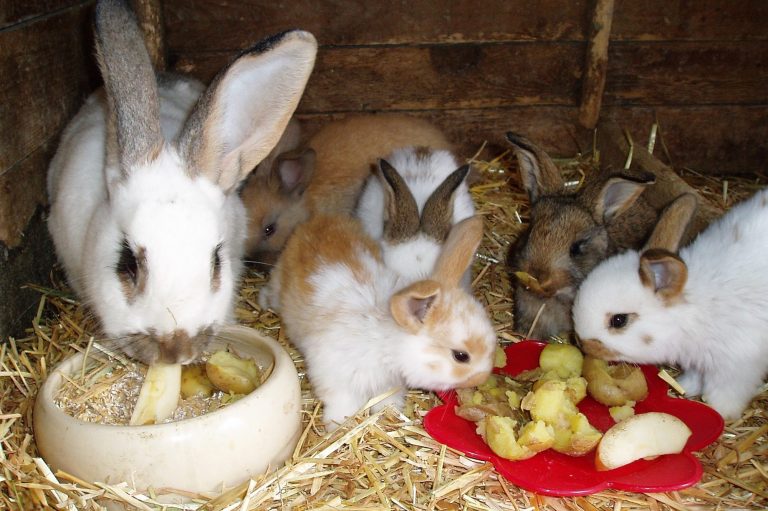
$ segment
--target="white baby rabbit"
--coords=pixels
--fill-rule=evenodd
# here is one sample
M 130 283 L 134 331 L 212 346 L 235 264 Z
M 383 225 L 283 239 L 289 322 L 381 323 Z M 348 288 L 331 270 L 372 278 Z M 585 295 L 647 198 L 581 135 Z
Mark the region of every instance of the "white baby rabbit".
M 415 145 L 448 150 L 451 146 L 442 131 L 426 120 L 401 114 L 368 114 L 364 115 L 352 115 L 325 125 L 305 143 L 301 143 L 298 134 L 287 129 L 280 144 L 283 148 L 276 148 L 274 164 L 262 164 L 244 186 L 242 196 L 249 216 L 249 230 L 247 253 L 250 259 L 264 263 L 273 263 L 296 226 L 315 213 L 352 214 L 362 186 L 378 159 L 398 148 Z
M 376 173 L 367 179 L 356 210 L 356 216 L 360 219 L 364 229 L 370 236 L 381 243 L 384 263 L 410 282 L 430 274 L 441 250 L 441 246 L 453 225 L 474 215 L 475 209 L 466 181 L 470 165 L 460 166 L 450 151 L 419 147 L 398 148 L 380 162 Z M 463 284 L 468 288 L 470 271 Z
M 573 311 L 574 325 L 586 352 L 610 360 L 624 360 L 637 363 L 676 363 L 685 371 L 680 382 L 688 394 L 700 395 L 726 419 L 738 418 L 760 387 L 768 367 L 768 190 L 763 189 L 750 199 L 733 207 L 726 215 L 713 223 L 676 256 L 673 252 L 675 243 L 651 243 L 651 248 L 640 253 L 632 250 L 613 257 L 598 265 L 583 282 L 576 296 Z
M 49 229 L 72 288 L 95 313 L 106 336 L 119 348 L 144 362 L 186 363 L 195 358 L 221 325 L 231 321 L 246 232 L 245 211 L 235 189 L 243 178 L 276 144 L 300 98 L 314 63 L 316 43 L 311 34 L 297 30 L 273 36 L 244 52 L 214 79 L 210 87 L 197 99 L 203 88 L 198 82 L 180 77 L 156 79 L 134 15 L 122 1 L 100 1 L 95 11 L 95 38 L 105 89 L 92 95 L 65 131 L 49 170 L 48 187 L 51 205 Z
M 378 244 L 364 233 L 358 221 L 348 216 L 317 215 L 298 227 L 288 242 L 259 299 L 279 312 L 288 337 L 305 356 L 308 374 L 316 394 L 324 402 L 324 423 L 331 428 L 356 412 L 370 399 L 396 387 L 400 390 L 385 402 L 402 407 L 406 387 L 438 390 L 479 385 L 491 372 L 496 340 L 494 329 L 482 305 L 458 284 L 461 276 L 470 264 L 482 236 L 482 219 L 474 216 L 453 227 L 430 277 L 403 287 L 395 273 L 383 264 Z

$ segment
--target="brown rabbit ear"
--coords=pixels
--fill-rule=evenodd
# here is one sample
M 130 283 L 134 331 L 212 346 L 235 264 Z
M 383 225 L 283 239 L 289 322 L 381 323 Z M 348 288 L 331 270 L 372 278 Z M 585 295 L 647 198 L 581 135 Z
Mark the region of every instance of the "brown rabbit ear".
M 378 175 L 385 193 L 385 207 L 386 217 L 383 233 L 383 238 L 389 242 L 397 242 L 409 239 L 418 234 L 420 222 L 418 206 L 410 190 L 402 177 L 395 168 L 384 159 L 380 159 L 378 166 Z
M 414 283 L 394 294 L 390 300 L 390 311 L 395 321 L 402 327 L 414 334 L 421 329 L 424 324 L 427 315 L 433 306 L 440 293 L 440 285 L 436 282 L 428 280 L 422 280 Z
M 667 303 L 678 299 L 681 295 L 687 280 L 687 267 L 683 260 L 671 252 L 661 249 L 650 249 L 643 252 L 640 257 L 639 273 L 641 282 L 644 286 L 652 290 Z
M 550 195 L 562 192 L 565 187 L 565 183 L 559 170 L 549 156 L 535 145 L 522 136 L 512 132 L 506 132 L 506 138 L 513 146 L 513 150 L 517 159 L 521 181 L 529 196 L 530 202 L 535 202 L 543 195 Z
M 612 176 L 605 183 L 598 194 L 593 205 L 594 216 L 596 220 L 605 223 L 609 223 L 624 212 L 631 207 L 648 185 L 653 184 L 654 180 L 651 174 L 650 178 L 643 177 L 639 178 L 620 176 Z
M 108 159 L 118 164 L 124 175 L 133 165 L 154 160 L 162 147 L 163 141 L 160 125 L 160 109 L 156 78 L 137 20 L 125 3 L 120 1 L 102 1 L 97 4 L 94 21 L 97 57 L 105 85 L 109 108 L 108 135 Z
M 646 249 L 654 248 L 663 249 L 673 252 L 677 251 L 691 221 L 698 207 L 698 199 L 696 195 L 691 193 L 685 193 L 671 202 L 661 213 L 654 229 L 645 245 Z
M 438 186 L 425 203 L 420 222 L 421 231 L 432 238 L 442 243 L 448 235 L 452 225 L 453 215 L 453 209 L 455 193 L 458 188 L 464 181 L 470 169 L 470 165 L 463 165 L 453 172 Z
M 457 286 L 460 282 L 463 275 L 473 262 L 475 253 L 482 239 L 483 231 L 483 220 L 481 216 L 475 215 L 464 220 L 454 225 L 448 235 L 441 252 L 435 264 L 432 279 L 446 286 Z
M 271 188 L 284 195 L 294 195 L 299 196 L 305 191 L 310 181 L 314 171 L 316 156 L 314 149 L 298 149 L 280 154 L 273 163 L 268 179 L 268 183 Z

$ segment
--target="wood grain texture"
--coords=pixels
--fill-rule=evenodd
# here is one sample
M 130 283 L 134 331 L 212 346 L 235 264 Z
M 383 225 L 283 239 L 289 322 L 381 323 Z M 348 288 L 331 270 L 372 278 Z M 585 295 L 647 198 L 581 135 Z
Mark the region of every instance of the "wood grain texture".
M 48 16 L 58 11 L 85 4 L 95 4 L 95 0 L 0 0 L 0 29 L 19 23 L 27 22 L 39 17 Z
M 323 46 L 353 45 L 386 45 L 475 42 L 480 41 L 530 41 L 535 40 L 582 41 L 589 14 L 586 0 L 537 0 L 532 2 L 497 0 L 478 2 L 471 0 L 446 1 L 366 0 L 296 0 L 290 3 L 259 0 L 228 1 L 224 0 L 165 0 L 164 5 L 169 47 L 178 53 L 199 50 L 231 50 L 243 48 L 268 35 L 292 28 L 301 28 L 312 32 Z
M 591 26 L 591 32 L 585 62 L 585 67 L 581 90 L 581 101 L 579 119 L 580 124 L 585 127 L 591 129 L 595 127 L 599 117 L 605 83 L 608 64 L 608 51 L 614 8 L 614 0 L 596 0 Z
M 18 29 L 0 32 L 0 74 L 3 78 L 3 86 L 0 92 L 0 175 L 28 156 L 43 144 L 58 136 L 62 128 L 80 105 L 84 97 L 98 79 L 91 56 L 92 46 L 88 36 L 90 23 L 90 6 L 81 6 Z M 35 172 L 45 172 L 43 167 Z

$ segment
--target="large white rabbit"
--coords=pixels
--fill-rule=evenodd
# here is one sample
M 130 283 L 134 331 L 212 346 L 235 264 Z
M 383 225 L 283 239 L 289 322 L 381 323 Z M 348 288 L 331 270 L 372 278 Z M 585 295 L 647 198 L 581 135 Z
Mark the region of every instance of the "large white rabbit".
M 677 255 L 672 252 L 682 236 L 682 228 L 673 243 L 650 244 L 650 248 L 641 253 L 631 250 L 604 261 L 589 274 L 578 291 L 573 308 L 574 327 L 587 353 L 611 360 L 624 360 L 637 363 L 677 363 L 685 372 L 679 381 L 689 395 L 700 395 L 724 417 L 730 419 L 739 417 L 759 388 L 768 369 L 768 190 L 762 190 L 750 199 L 733 207 L 725 216 L 713 223 Z
M 95 313 L 108 340 L 127 353 L 145 362 L 187 363 L 196 357 L 221 325 L 231 321 L 246 233 L 246 216 L 237 192 L 238 185 L 276 144 L 295 109 L 314 65 L 317 45 L 312 34 L 293 30 L 267 39 L 240 54 L 205 90 L 197 81 L 179 77 L 156 78 L 135 18 L 123 1 L 100 1 L 95 11 L 95 40 L 105 88 L 93 94 L 65 131 L 48 173 L 48 188 L 51 205 L 49 229 L 71 286 Z

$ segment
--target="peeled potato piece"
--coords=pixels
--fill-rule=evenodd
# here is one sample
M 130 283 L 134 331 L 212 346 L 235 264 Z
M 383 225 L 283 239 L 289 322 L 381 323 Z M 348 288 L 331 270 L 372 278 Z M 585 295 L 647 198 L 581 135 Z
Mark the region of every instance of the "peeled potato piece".
M 598 470 L 610 470 L 623 466 L 639 459 L 681 452 L 692 432 L 685 423 L 676 417 L 669 414 L 658 412 L 648 412 L 630 417 L 616 424 L 607 431 L 598 445 L 595 461 Z
M 243 359 L 227 351 L 218 351 L 209 358 L 206 364 L 206 373 L 208 378 L 215 387 L 227 393 L 242 394 L 248 394 L 261 384 L 261 373 L 259 368 L 253 360 L 249 359 Z
M 205 366 L 201 364 L 188 365 L 183 367 L 181 375 L 181 394 L 183 398 L 187 399 L 194 396 L 201 397 L 210 397 L 214 391 L 214 387 L 205 372 Z
M 515 461 L 530 458 L 537 453 L 550 447 L 554 440 L 554 433 L 551 427 L 546 425 L 543 421 L 532 421 L 525 424 L 519 431 L 519 438 L 516 438 L 515 431 L 518 422 L 509 417 L 494 416 L 488 415 L 479 424 L 478 431 L 495 454 L 506 459 Z
M 554 371 L 559 378 L 566 379 L 570 377 L 577 377 L 582 375 L 582 368 L 584 356 L 578 348 L 572 345 L 559 343 L 555 343 L 546 345 L 539 356 L 539 365 L 545 374 L 549 372 Z
M 648 393 L 647 383 L 642 371 L 639 367 L 628 364 L 618 364 L 610 365 L 605 361 L 588 356 L 584 358 L 583 371 L 584 377 L 587 381 L 587 392 L 598 402 L 608 407 L 625 405 L 629 401 L 641 401 L 647 397 Z
M 143 425 L 159 423 L 171 416 L 178 404 L 180 394 L 182 365 L 178 364 L 171 364 L 157 363 L 148 367 L 144 382 L 140 390 L 139 396 L 130 420 L 129 425 Z

